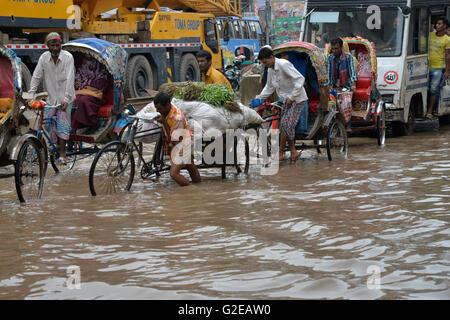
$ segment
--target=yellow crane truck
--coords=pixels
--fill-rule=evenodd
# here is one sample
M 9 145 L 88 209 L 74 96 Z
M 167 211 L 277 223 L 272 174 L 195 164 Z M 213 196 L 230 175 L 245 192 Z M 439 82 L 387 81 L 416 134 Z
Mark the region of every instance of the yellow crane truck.
M 25 89 L 29 84 L 31 74 L 40 56 L 47 48 L 43 42 L 47 32 L 56 31 L 62 34 L 65 41 L 79 38 L 96 37 L 119 44 L 126 50 L 129 56 L 127 67 L 125 94 L 129 99 L 147 94 L 145 89 L 157 89 L 162 83 L 189 80 L 200 81 L 201 77 L 195 54 L 200 49 L 211 51 L 213 59 L 213 66 L 218 69 L 224 67 L 217 24 L 215 16 L 240 16 L 240 0 L 28 0 L 1 0 L 0 5 L 0 43 L 15 51 L 24 63 Z

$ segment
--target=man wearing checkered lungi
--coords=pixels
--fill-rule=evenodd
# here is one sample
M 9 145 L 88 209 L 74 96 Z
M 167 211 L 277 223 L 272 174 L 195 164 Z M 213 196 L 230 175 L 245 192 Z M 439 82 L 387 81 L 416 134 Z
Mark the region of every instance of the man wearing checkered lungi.
M 279 155 L 281 161 L 283 159 L 285 144 L 288 143 L 291 154 L 290 160 L 291 164 L 295 164 L 301 153 L 296 151 L 295 144 L 295 129 L 300 117 L 301 112 L 303 107 L 307 107 L 308 98 L 304 86 L 305 78 L 293 65 L 289 60 L 276 58 L 270 48 L 265 47 L 260 50 L 258 58 L 261 62 L 268 70 L 267 81 L 265 86 L 260 94 L 255 98 L 267 98 L 276 91 L 278 97 L 284 99 L 285 105 L 282 112 L 281 127 L 281 137 Z

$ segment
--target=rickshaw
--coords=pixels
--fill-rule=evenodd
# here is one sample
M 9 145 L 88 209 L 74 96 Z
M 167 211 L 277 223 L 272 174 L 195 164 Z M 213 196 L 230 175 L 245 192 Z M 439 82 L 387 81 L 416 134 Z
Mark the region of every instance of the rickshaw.
M 72 130 L 67 145 L 67 165 L 61 166 L 57 164 L 56 160 L 59 156 L 59 152 L 57 146 L 51 141 L 48 133 L 45 129 L 45 125 L 52 121 L 52 119 L 45 118 L 43 109 L 37 111 L 38 115 L 39 128 L 36 134 L 42 140 L 47 140 L 50 151 L 50 162 L 55 172 L 72 169 L 76 161 L 86 158 L 97 153 L 100 149 L 97 145 L 102 145 L 112 140 L 116 140 L 122 129 L 127 125 L 128 121 L 123 114 L 123 91 L 124 81 L 127 59 L 127 55 L 126 51 L 116 44 L 95 38 L 87 38 L 85 39 L 73 40 L 66 43 L 61 47 L 73 55 L 76 73 L 87 55 L 105 66 L 109 74 L 108 83 L 104 92 L 104 100 L 106 103 L 98 109 L 96 117 L 98 118 L 99 126 L 94 132 L 87 133 L 83 133 L 83 128 L 78 130 L 72 125 Z M 76 108 L 74 104 L 72 111 L 72 115 Z
M 137 153 L 137 159 L 142 164 L 140 168 L 140 177 L 144 180 L 154 181 L 171 168 L 170 158 L 164 147 L 167 134 L 161 125 L 154 120 L 159 116 L 155 109 L 151 112 L 146 112 L 133 113 L 133 109 L 125 111 L 126 117 L 132 121 L 131 125 L 127 126 L 122 133 L 119 141 L 113 141 L 105 145 L 96 155 L 90 169 L 89 180 L 90 191 L 93 196 L 110 194 L 130 190 L 133 183 L 137 166 L 135 164 L 135 153 Z M 209 162 L 202 157 L 201 163 L 196 165 L 198 169 L 220 168 L 222 180 L 226 178 L 227 170 L 231 170 L 236 174 L 248 174 L 250 161 L 250 148 L 247 136 L 229 136 L 223 133 L 223 148 L 221 153 L 223 157 L 219 161 Z M 216 143 L 215 138 L 207 139 L 202 136 L 199 140 L 194 141 L 200 145 L 202 154 L 207 148 L 211 148 Z M 146 143 L 146 149 L 151 151 L 149 160 L 144 158 L 142 142 Z M 258 128 L 259 124 L 246 124 L 242 129 Z M 186 84 L 184 82 L 170 84 L 175 86 Z M 243 152 L 238 148 L 243 145 Z M 196 156 L 196 150 L 192 155 Z
M 302 111 L 301 117 L 296 129 L 295 144 L 297 150 L 310 149 L 316 149 L 319 154 L 322 148 L 326 148 L 329 161 L 335 158 L 346 158 L 348 155 L 348 141 L 344 117 L 338 110 L 336 104 L 329 100 L 330 96 L 327 85 L 328 79 L 325 56 L 322 50 L 310 43 L 304 42 L 287 42 L 273 49 L 274 54 L 277 58 L 281 58 L 281 55 L 287 54 L 289 60 L 294 66 L 305 78 L 305 89 L 309 99 L 308 104 Z M 251 107 L 258 107 L 258 111 L 266 121 L 272 119 L 271 129 L 280 129 L 280 116 L 283 108 L 282 103 L 278 102 L 271 103 L 267 103 L 254 105 Z M 269 144 L 268 148 L 270 151 L 271 147 Z
M 373 132 L 377 139 L 378 146 L 381 146 L 385 144 L 386 129 L 385 110 L 384 102 L 376 87 L 377 75 L 377 59 L 376 57 L 374 43 L 359 36 L 355 37 L 348 37 L 342 38 L 344 45 L 343 50 L 352 54 L 354 58 L 357 77 L 356 90 L 353 95 L 352 102 L 352 110 L 349 110 L 346 120 L 347 132 L 351 134 L 367 131 Z M 329 45 L 326 49 L 327 58 L 331 51 Z
M 0 174 L 0 178 L 7 178 L 14 175 L 15 179 L 15 184 L 18 197 L 21 202 L 32 199 L 40 198 L 42 193 L 46 168 L 45 163 L 47 159 L 47 152 L 46 145 L 41 142 L 35 135 L 27 132 L 29 124 L 28 120 L 24 115 L 25 108 L 24 101 L 21 96 L 22 92 L 22 86 L 21 61 L 12 50 L 0 45 L 0 72 L 2 76 L 0 80 L 0 167 L 14 165 L 14 174 L 8 173 Z

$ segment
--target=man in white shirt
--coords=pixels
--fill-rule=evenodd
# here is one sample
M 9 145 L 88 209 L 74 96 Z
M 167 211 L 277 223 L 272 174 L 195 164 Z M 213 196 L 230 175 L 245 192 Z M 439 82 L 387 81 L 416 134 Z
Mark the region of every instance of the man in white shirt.
M 258 58 L 261 62 L 268 70 L 267 81 L 265 86 L 260 94 L 255 98 L 267 98 L 276 91 L 278 97 L 284 99 L 285 105 L 282 113 L 281 126 L 281 137 L 279 155 L 281 161 L 284 153 L 284 148 L 287 141 L 291 154 L 291 164 L 295 164 L 301 153 L 296 151 L 295 144 L 295 129 L 300 117 L 301 112 L 303 107 L 307 107 L 308 98 L 304 86 L 305 79 L 301 73 L 295 68 L 291 62 L 285 59 L 276 58 L 270 48 L 262 48 L 258 54 Z
M 60 156 L 59 160 L 62 164 L 66 164 L 66 141 L 69 139 L 71 127 L 71 109 L 72 103 L 75 99 L 74 77 L 75 73 L 74 61 L 73 57 L 69 52 L 61 50 L 62 40 L 58 33 L 52 32 L 47 36 L 46 41 L 49 50 L 41 55 L 32 77 L 30 85 L 30 92 L 35 93 L 41 81 L 44 81 L 46 90 L 49 95 L 47 100 L 47 104 L 54 106 L 61 103 L 61 109 L 56 110 L 54 109 L 46 110 L 45 117 L 51 117 L 56 115 L 57 121 L 49 129 L 52 141 L 59 144 L 60 152 Z

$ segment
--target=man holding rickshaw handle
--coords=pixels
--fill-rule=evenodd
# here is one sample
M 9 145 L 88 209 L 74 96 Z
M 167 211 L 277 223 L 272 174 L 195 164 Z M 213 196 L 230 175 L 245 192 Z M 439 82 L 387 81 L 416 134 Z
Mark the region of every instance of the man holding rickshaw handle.
M 281 124 L 281 137 L 279 155 L 279 159 L 283 160 L 284 148 L 287 141 L 291 152 L 290 163 L 295 164 L 301 153 L 296 151 L 295 144 L 295 129 L 301 114 L 302 108 L 307 106 L 308 97 L 304 88 L 305 78 L 293 65 L 289 60 L 276 58 L 270 48 L 265 47 L 259 51 L 258 58 L 261 62 L 268 70 L 267 81 L 265 86 L 260 94 L 255 98 L 267 98 L 276 91 L 278 97 L 284 99 L 285 105 L 282 113 Z
M 66 164 L 66 141 L 69 139 L 71 127 L 71 106 L 75 98 L 74 77 L 75 77 L 73 56 L 67 51 L 61 50 L 62 40 L 60 34 L 53 32 L 47 35 L 46 41 L 49 51 L 43 53 L 40 57 L 32 77 L 30 85 L 30 93 L 36 93 L 38 86 L 43 79 L 48 93 L 47 104 L 54 106 L 61 103 L 61 108 L 57 110 L 53 109 L 45 111 L 45 118 L 49 117 L 56 116 L 56 123 L 52 124 L 49 129 L 50 137 L 55 144 L 57 139 L 60 150 L 60 158 L 56 160 L 62 164 Z

